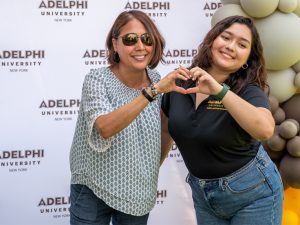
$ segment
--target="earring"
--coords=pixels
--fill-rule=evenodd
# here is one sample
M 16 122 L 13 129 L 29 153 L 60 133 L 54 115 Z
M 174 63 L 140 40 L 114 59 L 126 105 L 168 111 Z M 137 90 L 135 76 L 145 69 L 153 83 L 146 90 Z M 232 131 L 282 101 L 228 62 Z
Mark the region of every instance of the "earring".
M 119 57 L 118 52 L 114 52 L 112 58 L 114 62 L 119 63 L 120 62 L 120 58 Z
M 244 69 L 244 70 L 248 68 L 248 64 L 246 63 L 247 64 L 243 64 L 241 68 Z

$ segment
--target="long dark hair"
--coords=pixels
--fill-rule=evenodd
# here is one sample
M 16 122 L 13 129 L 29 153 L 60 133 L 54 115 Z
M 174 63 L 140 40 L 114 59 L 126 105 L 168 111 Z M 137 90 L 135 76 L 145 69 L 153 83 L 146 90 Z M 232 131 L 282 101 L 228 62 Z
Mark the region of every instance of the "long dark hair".
M 235 23 L 239 23 L 245 25 L 250 29 L 252 36 L 252 40 L 251 51 L 247 63 L 249 68 L 245 69 L 241 68 L 230 75 L 228 79 L 224 82 L 230 86 L 233 92 L 237 93 L 243 89 L 246 85 L 251 84 L 257 85 L 267 92 L 269 91 L 269 87 L 267 83 L 267 74 L 263 52 L 263 48 L 256 28 L 252 19 L 246 17 L 240 16 L 230 16 L 220 21 L 208 32 L 203 41 L 199 46 L 197 54 L 194 57 L 190 69 L 197 66 L 205 70 L 211 67 L 212 63 L 212 55 L 211 48 L 214 41 L 223 31 Z
M 165 41 L 163 37 L 160 33 L 158 29 L 148 15 L 141 11 L 137 10 L 128 10 L 130 11 L 125 11 L 119 14 L 109 32 L 106 39 L 106 47 L 108 51 L 108 55 L 107 58 L 110 65 L 114 65 L 118 63 L 118 62 L 114 57 L 115 52 L 114 51 L 112 41 L 113 38 L 117 38 L 120 34 L 121 28 L 127 24 L 130 20 L 136 19 L 142 23 L 147 31 L 151 37 L 153 41 L 153 54 L 148 66 L 153 69 L 157 66 L 160 61 L 164 62 L 163 56 L 163 52 L 165 45 Z

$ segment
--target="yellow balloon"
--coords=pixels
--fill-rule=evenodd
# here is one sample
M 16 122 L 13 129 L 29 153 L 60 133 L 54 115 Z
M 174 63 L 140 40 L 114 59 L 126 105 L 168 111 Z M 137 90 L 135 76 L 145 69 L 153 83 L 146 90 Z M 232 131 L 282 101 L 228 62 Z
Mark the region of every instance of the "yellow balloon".
M 284 193 L 284 209 L 287 210 L 293 211 L 295 213 L 300 217 L 300 189 L 291 188 L 291 187 L 287 189 L 286 189 Z
M 294 212 L 290 210 L 284 210 L 283 213 L 282 221 L 282 225 L 298 225 L 299 220 L 298 215 Z

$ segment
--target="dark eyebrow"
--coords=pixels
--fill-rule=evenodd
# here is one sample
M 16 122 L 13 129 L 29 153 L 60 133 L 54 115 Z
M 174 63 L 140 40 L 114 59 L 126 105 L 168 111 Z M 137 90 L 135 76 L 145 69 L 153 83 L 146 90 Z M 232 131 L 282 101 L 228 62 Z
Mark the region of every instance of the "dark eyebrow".
M 240 39 L 250 44 L 252 43 L 247 39 L 242 37 L 241 37 L 239 37 Z M 223 30 L 223 33 L 227 33 L 231 35 L 233 35 L 233 33 L 229 31 L 225 30 L 224 32 Z

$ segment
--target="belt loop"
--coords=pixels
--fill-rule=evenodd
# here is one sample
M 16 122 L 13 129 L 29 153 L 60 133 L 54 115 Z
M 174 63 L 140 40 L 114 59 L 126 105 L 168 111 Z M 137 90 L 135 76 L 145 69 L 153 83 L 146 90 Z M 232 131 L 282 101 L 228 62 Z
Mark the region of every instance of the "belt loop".
M 220 184 L 223 192 L 224 190 L 225 192 L 227 182 L 226 179 L 221 179 L 223 178 L 220 179 Z
M 259 160 L 263 157 L 262 156 L 263 151 L 265 151 L 262 145 L 260 144 L 258 148 L 257 154 L 256 155 L 256 159 Z

